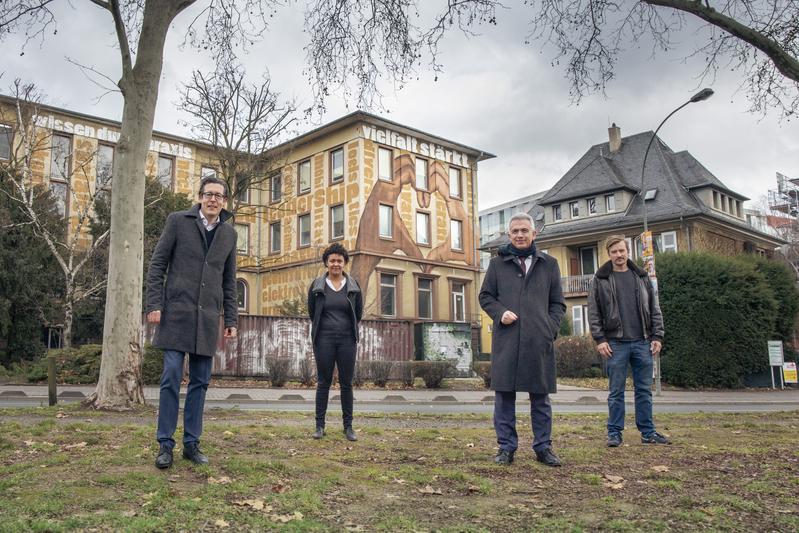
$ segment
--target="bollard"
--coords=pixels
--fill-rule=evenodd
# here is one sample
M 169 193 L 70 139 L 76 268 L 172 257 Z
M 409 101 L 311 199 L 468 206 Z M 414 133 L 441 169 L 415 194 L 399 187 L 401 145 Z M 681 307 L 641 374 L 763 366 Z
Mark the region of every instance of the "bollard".
M 55 357 L 51 355 L 47 357 L 48 375 L 48 389 L 49 405 L 53 407 L 57 402 L 56 369 L 56 364 Z

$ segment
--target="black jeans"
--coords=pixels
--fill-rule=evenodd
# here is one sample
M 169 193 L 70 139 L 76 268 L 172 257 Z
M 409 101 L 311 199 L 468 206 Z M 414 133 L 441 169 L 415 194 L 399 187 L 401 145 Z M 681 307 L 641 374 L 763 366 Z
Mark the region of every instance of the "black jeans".
M 351 427 L 353 416 L 353 397 L 352 384 L 355 366 L 357 347 L 355 340 L 350 333 L 333 333 L 319 332 L 314 345 L 314 352 L 317 368 L 316 413 L 316 427 L 325 427 L 325 417 L 328 405 L 329 391 L 333 378 L 334 366 L 338 368 L 338 374 L 341 391 L 341 403 L 344 428 Z

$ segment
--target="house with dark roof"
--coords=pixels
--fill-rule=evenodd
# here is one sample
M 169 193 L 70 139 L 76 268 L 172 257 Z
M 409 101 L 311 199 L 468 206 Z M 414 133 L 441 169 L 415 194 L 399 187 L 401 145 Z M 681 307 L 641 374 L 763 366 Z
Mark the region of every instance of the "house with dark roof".
M 591 147 L 539 201 L 531 214 L 536 218 L 543 217 L 543 226 L 536 241 L 539 249 L 557 258 L 561 269 L 569 316 L 575 334 L 587 333 L 586 297 L 590 280 L 595 272 L 608 258 L 603 245 L 604 239 L 613 234 L 625 234 L 634 259 L 641 255 L 642 247 L 639 236 L 644 228 L 644 208 L 657 253 L 702 250 L 728 255 L 755 253 L 770 256 L 784 241 L 775 235 L 760 231 L 747 223 L 743 205 L 748 198 L 730 189 L 687 151 L 674 152 L 659 138 L 654 139 L 647 158 L 643 188 L 641 174 L 645 151 L 654 134 L 650 131 L 622 138 L 620 129 L 614 124 L 609 130 L 609 141 Z M 508 239 L 503 235 L 482 246 L 484 250 L 494 250 Z

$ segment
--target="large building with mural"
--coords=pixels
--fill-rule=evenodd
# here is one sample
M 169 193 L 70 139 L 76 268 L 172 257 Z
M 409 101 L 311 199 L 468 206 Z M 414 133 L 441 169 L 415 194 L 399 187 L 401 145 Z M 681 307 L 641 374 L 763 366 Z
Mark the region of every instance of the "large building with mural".
M 350 270 L 365 291 L 365 317 L 421 321 L 460 322 L 478 325 L 479 258 L 476 247 L 478 231 L 476 182 L 478 163 L 494 155 L 363 112 L 354 112 L 274 148 L 281 163 L 267 172 L 257 187 L 235 192 L 238 203 L 234 224 L 239 236 L 238 282 L 240 311 L 248 315 L 273 315 L 303 306 L 309 282 L 323 271 L 321 253 L 331 242 L 341 242 L 351 253 Z M 47 142 L 32 160 L 32 180 L 50 188 L 71 232 L 81 231 L 80 239 L 92 239 L 85 227 L 79 231 L 78 214 L 100 188 L 114 189 L 111 172 L 120 123 L 49 106 L 40 106 L 34 119 L 39 137 Z M 201 178 L 217 172 L 212 147 L 181 137 L 154 131 L 146 170 L 166 188 L 196 198 Z M 13 138 L 13 99 L 0 98 L 0 159 L 10 160 L 19 140 Z

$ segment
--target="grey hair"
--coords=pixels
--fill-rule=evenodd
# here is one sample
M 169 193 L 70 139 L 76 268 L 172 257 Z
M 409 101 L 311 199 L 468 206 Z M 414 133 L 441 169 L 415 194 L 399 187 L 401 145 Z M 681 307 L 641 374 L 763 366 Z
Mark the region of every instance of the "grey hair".
M 530 223 L 531 227 L 535 230 L 535 226 L 534 219 L 527 213 L 523 212 L 519 212 L 511 216 L 509 220 L 507 226 L 507 230 L 509 234 L 511 223 L 515 220 L 525 220 Z

